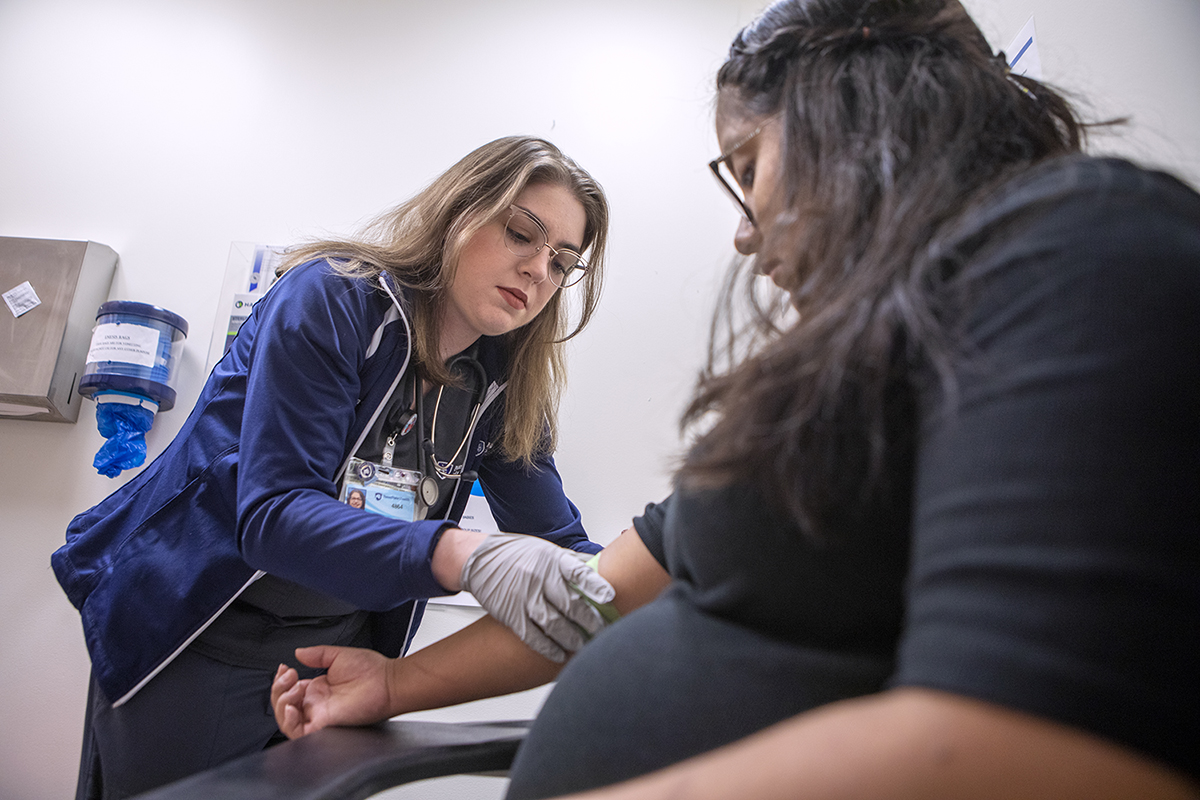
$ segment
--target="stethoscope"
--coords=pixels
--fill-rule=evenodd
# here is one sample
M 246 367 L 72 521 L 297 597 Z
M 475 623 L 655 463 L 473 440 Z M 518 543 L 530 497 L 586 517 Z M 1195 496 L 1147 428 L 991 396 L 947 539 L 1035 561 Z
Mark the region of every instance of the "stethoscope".
M 447 362 L 447 369 L 452 375 L 457 367 L 464 366 L 473 373 L 472 408 L 465 431 L 459 445 L 447 461 L 441 461 L 437 458 L 435 445 L 438 414 L 445 386 L 439 387 L 433 415 L 430 424 L 430 437 L 425 437 L 424 426 L 423 399 L 419 376 L 415 376 L 415 401 L 417 440 L 420 444 L 418 457 L 425 467 L 424 474 L 418 484 L 418 496 L 425 507 L 430 508 L 436 504 L 441 494 L 437 478 L 445 480 L 455 480 L 459 485 L 464 478 L 474 483 L 478 475 L 472 471 L 454 471 L 455 461 L 462 455 L 462 466 L 465 466 L 466 456 L 464 452 L 477 424 L 487 390 L 487 375 L 481 363 L 471 355 L 459 354 Z

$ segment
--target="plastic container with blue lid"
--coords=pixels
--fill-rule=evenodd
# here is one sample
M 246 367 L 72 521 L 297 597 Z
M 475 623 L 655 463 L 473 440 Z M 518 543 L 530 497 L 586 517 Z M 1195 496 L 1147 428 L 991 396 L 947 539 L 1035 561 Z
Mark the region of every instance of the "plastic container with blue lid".
M 134 301 L 110 301 L 101 305 L 98 311 L 84 374 L 79 383 L 79 391 L 82 395 L 95 398 L 108 393 L 152 401 L 156 406 L 155 410 L 168 410 L 174 406 L 176 395 L 176 366 L 188 331 L 188 323 L 181 316 L 161 307 Z
M 147 452 L 145 434 L 151 428 L 156 412 L 173 408 L 176 398 L 176 367 L 189 326 L 181 316 L 158 306 L 132 301 L 108 301 L 99 307 L 79 392 L 95 400 L 97 428 L 106 440 L 94 458 L 93 466 L 102 474 L 113 479 L 124 470 L 143 465 Z

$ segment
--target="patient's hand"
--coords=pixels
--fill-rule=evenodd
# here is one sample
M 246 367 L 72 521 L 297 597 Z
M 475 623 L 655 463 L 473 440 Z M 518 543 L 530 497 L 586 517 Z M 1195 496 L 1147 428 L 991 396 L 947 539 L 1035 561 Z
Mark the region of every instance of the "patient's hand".
M 298 738 L 329 726 L 370 724 L 389 717 L 390 702 L 387 665 L 392 660 L 373 650 L 330 646 L 298 648 L 295 654 L 300 662 L 310 667 L 327 669 L 325 674 L 312 679 L 300 680 L 296 670 L 281 664 L 274 679 L 271 691 L 271 703 L 280 730 L 290 738 Z

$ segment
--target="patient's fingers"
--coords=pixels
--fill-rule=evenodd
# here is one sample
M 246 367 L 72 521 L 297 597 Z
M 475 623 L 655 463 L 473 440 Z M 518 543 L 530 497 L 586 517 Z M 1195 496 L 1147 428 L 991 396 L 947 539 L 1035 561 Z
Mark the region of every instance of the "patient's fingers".
M 271 698 L 273 712 L 280 730 L 291 739 L 304 735 L 304 715 L 303 706 L 310 680 L 299 680 L 295 670 L 288 670 L 278 676 L 272 686 Z
M 280 664 L 275 676 L 271 687 L 270 700 L 272 708 L 276 707 L 279 699 L 282 694 L 290 689 L 298 682 L 299 678 L 297 671 Z
M 278 704 L 275 708 L 275 715 L 281 731 L 290 738 L 297 738 L 306 734 L 311 721 L 308 717 L 308 711 L 305 706 L 306 693 L 309 681 L 302 681 L 281 696 Z
M 298 738 L 304 735 L 304 722 L 301 710 L 298 705 L 288 704 L 277 709 L 276 716 L 282 732 L 290 739 Z

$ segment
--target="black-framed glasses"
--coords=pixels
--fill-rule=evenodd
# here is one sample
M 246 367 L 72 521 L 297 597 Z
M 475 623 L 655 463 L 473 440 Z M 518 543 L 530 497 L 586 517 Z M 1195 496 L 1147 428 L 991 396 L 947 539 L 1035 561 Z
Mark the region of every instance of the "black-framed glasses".
M 745 196 L 740 184 L 733 172 L 731 161 L 733 155 L 762 132 L 764 125 L 760 125 L 750 133 L 736 142 L 722 155 L 710 162 L 708 166 L 720 184 L 734 201 L 745 218 L 754 226 L 754 218 L 746 202 Z
M 584 278 L 589 267 L 582 254 L 569 249 L 557 249 L 548 244 L 548 232 L 539 218 L 529 211 L 519 206 L 512 205 L 505 225 L 504 238 L 505 247 L 515 255 L 525 258 L 533 256 L 545 248 L 551 253 L 549 272 L 550 280 L 559 288 L 569 288 Z

